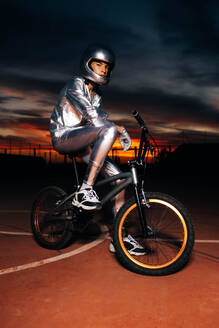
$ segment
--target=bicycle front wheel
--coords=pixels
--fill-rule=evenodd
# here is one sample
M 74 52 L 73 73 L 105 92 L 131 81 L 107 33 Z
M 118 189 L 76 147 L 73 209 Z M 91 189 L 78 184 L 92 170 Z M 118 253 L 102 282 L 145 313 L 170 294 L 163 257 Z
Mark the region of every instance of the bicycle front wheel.
M 65 204 L 57 209 L 57 213 L 54 213 L 54 217 L 57 216 L 57 220 L 55 220 L 48 222 L 45 219 L 47 214 L 57 206 L 60 201 L 64 199 L 67 195 L 61 188 L 54 186 L 50 186 L 41 190 L 35 200 L 32 207 L 31 216 L 31 226 L 34 238 L 37 243 L 42 247 L 49 249 L 59 249 L 63 248 L 68 244 L 71 239 L 73 234 L 72 223 L 71 221 L 62 219 L 63 220 L 58 219 L 59 215 L 60 216 L 64 217 L 69 215 L 69 210 L 65 209 Z
M 139 218 L 138 210 L 136 202 L 134 198 L 126 202 L 120 210 L 116 217 L 113 232 L 113 238 L 117 256 L 120 262 L 129 269 L 137 273 L 156 276 L 163 275 L 167 275 L 178 271 L 183 268 L 190 258 L 194 242 L 194 231 L 190 216 L 184 206 L 178 201 L 169 195 L 161 193 L 149 192 L 146 193 L 148 205 L 144 205 L 144 210 L 147 223 L 148 237 L 144 238 Z M 127 247 L 123 237 L 130 235 L 144 248 L 144 255 L 133 255 L 131 250 Z

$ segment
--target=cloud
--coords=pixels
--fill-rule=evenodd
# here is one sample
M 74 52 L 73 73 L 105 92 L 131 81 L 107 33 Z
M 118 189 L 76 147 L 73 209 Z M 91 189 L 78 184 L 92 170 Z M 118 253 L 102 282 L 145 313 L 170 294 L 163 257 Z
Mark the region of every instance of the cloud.
M 17 139 L 19 142 L 32 143 L 50 144 L 51 140 L 50 141 L 49 124 L 49 120 L 45 118 L 31 118 L 19 117 L 13 118 L 7 119 L 0 118 L 1 134 L 2 138 L 0 138 L 2 141 L 3 139 L 5 144 L 7 141 L 13 142 Z
M 215 110 L 212 106 L 206 103 L 199 98 L 194 96 L 182 95 L 175 95 L 159 89 L 151 88 L 144 88 L 127 93 L 123 90 L 117 88 L 115 89 L 111 88 L 106 94 L 106 97 L 104 102 L 110 109 L 113 114 L 120 113 L 125 113 L 126 117 L 133 109 L 137 109 L 142 115 L 148 123 L 150 125 L 168 126 L 174 125 L 180 129 L 181 125 L 183 130 L 186 125 L 203 125 L 207 130 L 209 126 L 217 128 L 219 124 L 219 112 Z M 134 123 L 130 123 L 131 117 L 128 121 L 130 126 L 134 127 Z
M 43 130 L 47 130 L 48 132 L 49 122 L 48 118 L 40 117 L 13 117 L 13 118 L 6 119 L 8 118 L 0 118 L 0 124 L 1 128 L 9 128 L 24 127 L 24 126 L 28 129 L 34 130 L 35 129 Z
M 41 115 L 37 112 L 38 110 L 38 108 L 35 112 L 33 109 L 26 111 L 28 110 L 18 109 L 10 110 L 3 108 L 0 107 L 0 113 L 5 114 L 10 117 L 14 114 L 16 116 L 20 116 L 20 118 L 25 116 L 28 117 L 33 117 L 38 118 L 36 117 L 41 117 Z
M 35 77 L 35 76 L 30 77 L 26 76 L 22 76 L 17 74 L 13 74 L 12 72 L 8 73 L 3 72 L 0 76 L 1 90 L 7 93 L 7 92 L 11 92 L 14 90 L 21 91 L 24 97 L 25 93 L 26 92 L 41 92 L 39 91 L 55 94 L 57 94 L 63 85 L 63 82 L 58 81 L 54 80 L 53 81 Z M 15 98 L 14 94 L 11 94 L 7 97 L 13 97 Z M 23 97 L 19 96 L 15 97 L 18 99 L 22 99 Z M 4 100 L 8 100 L 7 98 Z M 1 73 L 1 68 L 0 71 Z
M 164 0 L 153 2 L 140 1 L 138 6 L 133 2 L 123 3 L 119 1 L 103 2 L 96 1 L 81 3 L 64 0 L 64 2 L 54 0 L 42 1 L 9 0 L 2 4 L 0 15 L 1 41 L 0 64 L 0 82 L 1 86 L 0 109 L 1 131 L 6 131 L 7 127 L 15 129 L 16 123 L 21 129 L 22 123 L 29 124 L 28 132 L 48 131 L 48 120 L 59 93 L 64 84 L 78 69 L 81 53 L 88 44 L 94 42 L 103 42 L 114 49 L 117 55 L 117 62 L 112 81 L 103 92 L 104 107 L 111 113 L 114 120 L 125 125 L 135 133 L 136 121 L 128 114 L 136 108 L 143 116 L 151 129 L 157 133 L 177 133 L 185 129 L 197 131 L 219 131 L 218 103 L 219 99 L 217 88 L 219 80 L 219 69 L 218 60 L 219 44 L 218 1 Z M 22 130 L 14 130 L 19 135 Z
M 188 1 L 183 0 L 175 1 L 167 0 L 166 2 L 162 1 L 158 13 L 157 20 L 161 42 L 165 52 L 174 52 L 176 57 L 175 58 L 178 62 L 178 74 L 177 78 L 182 81 L 187 81 L 196 86 L 211 86 L 218 85 L 219 81 L 219 68 L 218 64 L 219 48 L 219 28 L 218 19 L 219 5 L 218 1 Z
M 13 100 L 11 99 L 16 100 L 21 100 L 22 98 L 21 97 L 17 97 L 5 96 L 0 95 L 0 104 L 1 104 L 8 103 L 6 102 Z
M 135 42 L 139 38 L 138 35 L 134 34 L 130 28 L 107 22 L 102 18 L 89 15 L 85 17 L 77 15 L 77 4 L 72 13 L 71 17 L 66 17 L 62 11 L 58 12 L 60 4 L 54 3 L 54 9 L 50 14 L 45 15 L 44 5 L 42 11 L 33 10 L 26 3 L 25 7 L 17 2 L 13 3 L 9 1 L 9 3 L 3 5 L 2 13 L 4 13 L 1 18 L 0 25 L 2 31 L 7 25 L 7 32 L 3 38 L 4 43 L 0 53 L 1 65 L 20 65 L 26 67 L 43 67 L 70 72 L 77 69 L 82 51 L 86 48 L 89 43 L 98 42 L 104 43 L 116 49 L 121 48 L 127 41 L 130 45 L 130 41 Z M 14 24 L 9 24 L 9 16 L 10 20 Z
M 214 52 L 219 52 L 219 46 L 217 42 L 218 38 L 218 24 L 215 23 L 214 16 L 217 11 L 218 13 L 219 3 L 215 1 L 208 1 L 208 3 L 202 0 L 198 1 L 180 0 L 176 2 L 169 0 L 161 1 L 161 5 L 158 12 L 158 21 L 160 29 L 160 35 L 164 43 L 169 46 L 183 46 L 183 51 L 190 53 L 199 53 L 206 54 Z

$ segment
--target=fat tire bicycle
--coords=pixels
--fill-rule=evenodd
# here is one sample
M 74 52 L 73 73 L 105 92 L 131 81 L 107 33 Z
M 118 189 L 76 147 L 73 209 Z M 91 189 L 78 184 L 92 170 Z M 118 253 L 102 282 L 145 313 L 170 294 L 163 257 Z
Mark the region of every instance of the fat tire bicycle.
M 146 167 L 146 160 L 148 152 L 153 150 L 153 146 L 149 140 L 149 133 L 145 123 L 137 111 L 133 111 L 133 115 L 139 124 L 141 129 L 141 136 L 139 149 L 134 160 L 129 162 L 129 171 L 112 176 L 99 181 L 95 185 L 95 189 L 99 187 L 108 185 L 118 180 L 123 181 L 102 197 L 101 202 L 102 208 L 106 202 L 111 200 L 120 192 L 130 186 L 133 195 L 120 209 L 115 218 L 113 223 L 112 236 L 117 258 L 122 265 L 128 269 L 136 273 L 146 275 L 159 276 L 171 274 L 177 272 L 185 266 L 189 260 L 192 253 L 194 241 L 194 230 L 191 217 L 189 213 L 183 204 L 168 194 L 157 192 L 149 192 L 144 190 L 145 176 L 139 174 L 140 168 L 144 167 L 144 174 Z M 69 154 L 72 159 L 74 169 L 76 184 L 72 193 L 68 194 L 58 186 L 49 186 L 42 189 L 37 196 L 32 206 L 31 215 L 31 226 L 33 235 L 36 242 L 42 247 L 57 250 L 67 247 L 74 240 L 74 236 L 78 233 L 89 217 L 90 213 L 72 205 L 72 199 L 76 190 L 80 185 L 75 158 L 77 153 Z M 144 248 L 144 255 L 132 255 L 128 248 L 124 239 L 130 235 Z

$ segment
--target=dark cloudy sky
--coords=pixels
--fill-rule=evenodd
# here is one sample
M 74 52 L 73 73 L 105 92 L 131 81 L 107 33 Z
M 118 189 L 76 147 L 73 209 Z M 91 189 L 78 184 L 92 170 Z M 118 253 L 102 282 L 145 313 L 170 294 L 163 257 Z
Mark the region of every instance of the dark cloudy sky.
M 201 137 L 219 139 L 219 0 L 158 0 L 154 1 L 148 0 L 125 1 L 119 0 L 104 1 L 44 0 L 1 0 L 0 24 L 0 142 L 8 138 L 40 143 L 48 141 L 48 120 L 59 93 L 65 82 L 75 73 L 78 73 L 78 65 L 81 54 L 88 44 L 100 42 L 112 48 L 116 54 L 117 61 L 112 80 L 103 90 L 104 109 L 109 112 L 112 120 L 126 125 L 128 129 L 136 128 L 134 120 L 130 115 L 131 109 L 137 109 L 143 116 L 152 132 L 161 138 L 167 138 L 171 141 L 183 132 L 191 139 Z

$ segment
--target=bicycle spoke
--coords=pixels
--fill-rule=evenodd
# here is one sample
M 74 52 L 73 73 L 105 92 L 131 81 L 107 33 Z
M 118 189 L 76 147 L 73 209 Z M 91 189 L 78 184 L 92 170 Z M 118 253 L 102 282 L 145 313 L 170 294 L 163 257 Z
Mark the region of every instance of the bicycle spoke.
M 158 228 L 159 229 L 161 224 L 163 223 L 164 219 L 167 214 L 168 210 L 166 207 L 162 212 L 163 212 L 162 215 L 160 215 L 158 223 L 156 226 L 156 228 Z
M 43 190 L 41 196 L 38 201 L 35 205 L 34 211 L 32 215 L 32 224 L 34 236 L 36 237 L 36 241 L 47 248 L 59 249 L 63 245 L 65 244 L 72 234 L 72 230 L 68 228 L 70 223 L 66 220 L 59 221 L 59 216 L 68 216 L 68 212 L 65 208 L 65 205 L 63 205 L 55 212 L 53 212 L 54 220 L 50 221 L 45 220 L 47 214 L 51 212 L 56 207 L 57 201 L 64 197 L 66 195 L 62 189 L 55 187 L 48 187 Z M 54 219 L 57 215 L 57 221 Z
M 172 218 L 172 222 L 171 220 L 169 224 L 165 224 L 163 228 L 161 227 L 160 226 L 159 231 L 164 231 L 168 229 L 171 225 L 176 224 L 175 220 Z
M 139 219 L 137 205 L 130 202 L 129 208 L 127 203 L 127 205 L 121 213 L 119 224 L 125 227 L 126 235 L 131 235 L 136 241 L 138 245 L 142 245 L 145 249 L 146 255 L 132 255 L 127 248 L 125 253 L 121 253 L 121 257 L 127 265 L 135 271 L 147 274 L 158 275 L 164 272 L 171 272 L 177 269 L 185 263 L 189 256 L 192 246 L 190 249 L 186 248 L 188 241 L 188 227 L 186 222 L 187 218 L 181 210 L 174 206 L 175 199 L 172 203 L 172 197 L 158 193 L 150 193 L 152 197 L 148 197 L 150 207 L 144 207 L 148 230 L 148 237 L 144 239 L 141 225 Z M 186 254 L 184 261 L 177 261 Z M 161 199 L 156 199 L 157 195 L 161 196 Z M 192 226 L 189 226 L 189 228 L 192 234 Z M 193 243 L 193 239 L 191 239 L 191 243 Z M 179 208 L 182 208 L 181 203 Z M 115 234 L 115 241 L 117 237 Z M 168 202 L 169 198 L 171 202 Z

